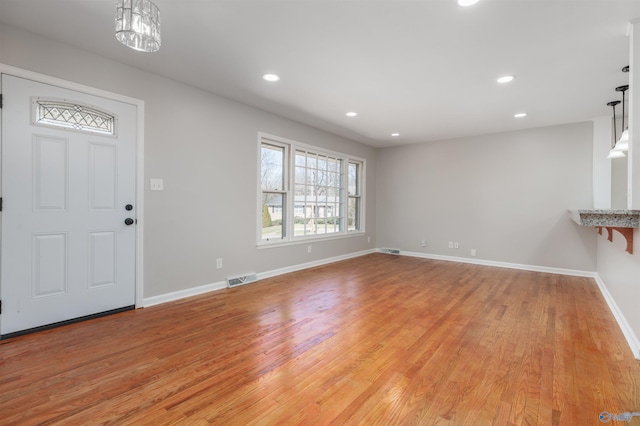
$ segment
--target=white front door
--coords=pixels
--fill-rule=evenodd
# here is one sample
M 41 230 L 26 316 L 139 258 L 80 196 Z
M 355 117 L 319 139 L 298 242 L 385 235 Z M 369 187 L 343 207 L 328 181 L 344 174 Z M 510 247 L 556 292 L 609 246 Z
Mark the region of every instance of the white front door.
M 0 272 L 0 294 L 2 302 L 2 314 L 0 318 L 0 335 L 6 335 L 60 322 L 135 305 L 135 200 L 136 106 L 4 74 L 1 81 L 3 95 L 1 184 L 2 194 Z

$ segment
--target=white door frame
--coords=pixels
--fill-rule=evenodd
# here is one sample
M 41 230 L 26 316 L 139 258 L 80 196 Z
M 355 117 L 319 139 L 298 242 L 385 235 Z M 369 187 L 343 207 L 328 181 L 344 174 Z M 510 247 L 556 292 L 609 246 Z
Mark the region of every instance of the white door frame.
M 135 229 L 135 308 L 143 307 L 144 272 L 143 263 L 143 256 L 144 212 L 144 101 L 142 100 L 118 94 L 34 72 L 18 68 L 0 63 L 0 74 L 8 74 L 34 81 L 109 99 L 115 101 L 131 104 L 136 107 L 136 182 L 136 213 L 137 223 Z M 2 145 L 2 125 L 0 121 L 0 149 Z M 0 322 L 3 318 L 0 314 Z M 0 181 L 0 192 L 2 187 Z

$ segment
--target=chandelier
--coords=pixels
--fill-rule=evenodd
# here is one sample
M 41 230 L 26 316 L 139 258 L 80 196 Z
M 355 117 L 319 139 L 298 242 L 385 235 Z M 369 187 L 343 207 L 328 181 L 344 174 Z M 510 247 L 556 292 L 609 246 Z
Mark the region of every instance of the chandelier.
M 115 35 L 118 40 L 123 44 L 135 50 L 145 52 L 154 52 L 159 50 L 161 44 L 160 23 L 160 12 L 157 6 L 152 2 L 148 0 L 116 0 Z

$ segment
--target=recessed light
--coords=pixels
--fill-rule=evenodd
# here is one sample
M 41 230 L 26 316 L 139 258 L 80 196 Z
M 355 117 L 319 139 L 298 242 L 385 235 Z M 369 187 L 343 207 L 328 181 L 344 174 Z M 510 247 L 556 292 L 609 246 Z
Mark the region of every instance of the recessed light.
M 397 137 L 401 135 L 398 133 L 392 133 L 391 136 L 393 137 Z
M 477 3 L 480 0 L 458 0 L 457 2 L 459 6 L 466 7 L 471 6 Z
M 357 113 L 352 111 L 353 112 L 348 112 L 347 111 L 346 116 L 350 117 L 354 117 L 358 115 Z
M 276 82 L 280 80 L 280 78 L 279 76 L 275 74 L 267 73 L 268 74 L 264 74 L 262 77 L 265 81 L 272 82 Z
M 522 118 L 527 116 L 527 113 L 521 112 L 522 113 L 518 113 L 514 114 L 514 117 L 517 118 Z
M 510 82 L 514 80 L 515 78 L 515 76 L 511 75 L 504 75 L 506 76 L 502 76 L 497 79 L 497 82 L 502 84 Z

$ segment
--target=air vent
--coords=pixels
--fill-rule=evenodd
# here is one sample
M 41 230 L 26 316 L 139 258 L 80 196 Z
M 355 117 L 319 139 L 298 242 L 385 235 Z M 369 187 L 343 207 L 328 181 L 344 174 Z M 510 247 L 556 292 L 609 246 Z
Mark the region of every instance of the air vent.
M 257 276 L 254 272 L 254 274 L 245 275 L 243 276 L 231 277 L 227 278 L 227 284 L 229 288 L 235 287 L 246 284 L 252 283 L 257 281 Z
M 382 253 L 398 255 L 400 254 L 400 250 L 399 249 L 385 248 L 384 248 L 380 250 Z

